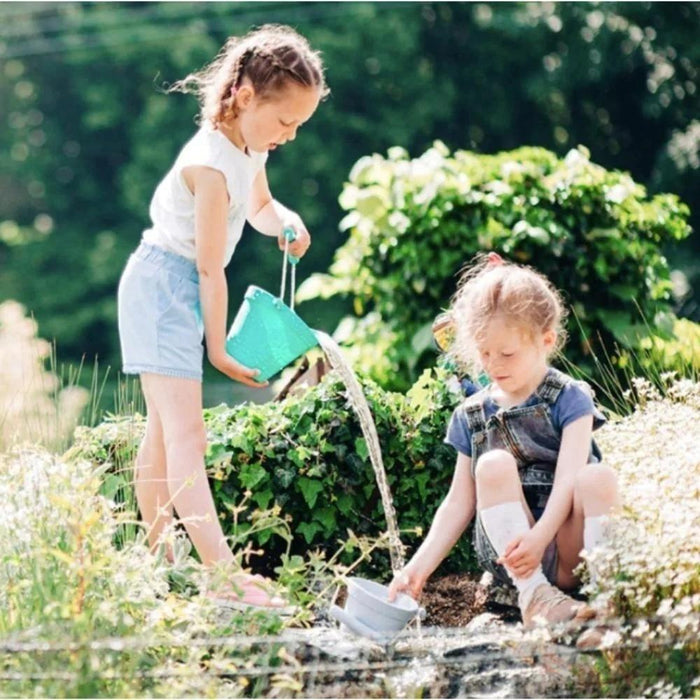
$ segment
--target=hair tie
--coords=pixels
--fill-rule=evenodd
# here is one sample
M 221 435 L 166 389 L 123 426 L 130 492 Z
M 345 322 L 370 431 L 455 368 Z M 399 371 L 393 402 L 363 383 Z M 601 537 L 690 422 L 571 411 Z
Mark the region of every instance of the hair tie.
M 487 267 L 494 267 L 499 266 L 504 264 L 504 260 L 498 253 L 494 252 L 489 252 L 487 256 Z

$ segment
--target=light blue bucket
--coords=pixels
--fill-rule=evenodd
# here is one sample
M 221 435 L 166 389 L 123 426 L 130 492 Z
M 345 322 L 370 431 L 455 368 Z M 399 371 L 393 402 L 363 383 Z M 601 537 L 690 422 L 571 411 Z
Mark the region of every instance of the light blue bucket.
M 425 617 L 426 612 L 413 598 L 403 593 L 398 593 L 393 602 L 389 602 L 389 587 L 370 580 L 358 577 L 349 577 L 346 582 L 348 594 L 344 609 L 334 604 L 329 610 L 329 614 L 356 635 L 381 643 L 388 644 L 413 620 Z
M 253 285 L 249 286 L 226 339 L 226 350 L 238 363 L 260 371 L 255 380 L 265 382 L 319 343 L 315 334 L 293 310 L 294 282 L 294 269 L 298 260 L 288 254 L 288 242 L 294 239 L 294 229 L 285 229 L 284 233 L 287 244 L 284 253 L 281 293 L 278 298 L 261 288 Z M 287 262 L 292 266 L 292 277 L 290 307 L 283 302 L 286 282 Z

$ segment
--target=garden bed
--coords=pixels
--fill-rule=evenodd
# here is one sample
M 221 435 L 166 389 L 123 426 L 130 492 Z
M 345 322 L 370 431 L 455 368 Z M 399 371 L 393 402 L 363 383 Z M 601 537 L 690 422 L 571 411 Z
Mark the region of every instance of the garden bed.
M 427 625 L 442 627 L 454 627 L 465 626 L 478 615 L 486 611 L 487 607 L 487 598 L 485 590 L 479 583 L 478 577 L 466 574 L 451 574 L 429 580 L 424 590 L 421 602 L 427 613 L 425 623 Z

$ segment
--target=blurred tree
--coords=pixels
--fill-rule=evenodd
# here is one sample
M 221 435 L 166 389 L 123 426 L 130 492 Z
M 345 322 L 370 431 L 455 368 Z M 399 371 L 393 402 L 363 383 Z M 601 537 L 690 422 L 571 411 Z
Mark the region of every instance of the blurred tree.
M 573 145 L 585 143 L 594 160 L 610 168 L 625 169 L 653 191 L 678 191 L 690 206 L 695 227 L 700 209 L 698 181 L 698 45 L 700 6 L 696 3 L 183 3 L 67 3 L 3 3 L 0 10 L 0 197 L 0 298 L 17 298 L 35 315 L 44 337 L 56 338 L 61 359 L 100 356 L 103 362 L 118 365 L 115 291 L 121 268 L 147 222 L 150 193 L 194 128 L 197 105 L 190 96 L 167 95 L 159 88 L 210 61 L 227 36 L 271 20 L 294 25 L 323 51 L 332 94 L 293 144 L 271 155 L 269 166 L 270 181 L 277 198 L 300 211 L 314 235 L 314 244 L 299 274 L 325 270 L 344 235 L 337 229 L 341 214 L 337 199 L 353 163 L 361 156 L 398 144 L 416 154 L 440 137 L 451 147 L 491 152 L 526 144 L 544 146 L 562 155 Z M 229 273 L 233 308 L 251 281 L 275 289 L 280 261 L 265 238 L 249 235 L 243 241 Z M 331 331 L 342 312 L 337 307 L 313 302 L 301 312 L 314 325 Z M 697 279 L 697 243 L 690 239 L 673 258 Z M 683 312 L 698 318 L 696 302 L 690 299 Z

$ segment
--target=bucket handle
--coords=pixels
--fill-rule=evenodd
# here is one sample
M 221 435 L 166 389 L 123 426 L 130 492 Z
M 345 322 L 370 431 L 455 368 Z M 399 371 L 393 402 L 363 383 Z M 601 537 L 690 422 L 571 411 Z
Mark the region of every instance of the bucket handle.
M 283 233 L 285 242 L 281 281 L 281 288 L 279 297 L 284 303 L 284 299 L 286 288 L 287 265 L 291 265 L 290 303 L 289 305 L 291 310 L 294 310 L 295 282 L 296 265 L 299 261 L 298 257 L 289 254 L 289 243 L 296 239 L 296 233 L 294 229 L 288 226 L 283 229 Z

